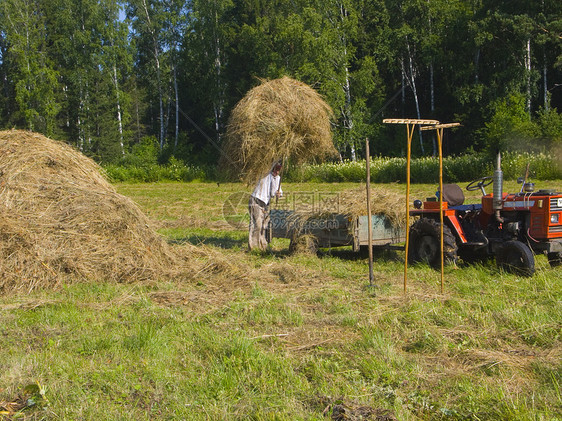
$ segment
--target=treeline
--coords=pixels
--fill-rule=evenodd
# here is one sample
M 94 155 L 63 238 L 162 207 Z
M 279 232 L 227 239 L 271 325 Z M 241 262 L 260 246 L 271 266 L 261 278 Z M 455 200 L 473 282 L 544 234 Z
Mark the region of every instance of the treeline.
M 562 3 L 558 0 L 62 0 L 0 0 L 0 127 L 30 129 L 73 144 L 102 163 L 136 163 L 145 158 L 165 163 L 172 158 L 193 165 L 212 165 L 216 163 L 231 108 L 261 79 L 271 79 L 287 75 L 311 85 L 323 95 L 335 112 L 333 127 L 335 143 L 343 159 L 361 158 L 365 138 L 371 139 L 371 153 L 382 156 L 404 156 L 406 128 L 381 124 L 384 117 L 428 118 L 461 123 L 463 127 L 446 133 L 444 145 L 446 154 L 499 150 L 551 151 L 562 146 L 562 116 L 557 110 L 562 103 Z M 435 140 L 431 132 L 415 133 L 414 156 L 435 155 Z

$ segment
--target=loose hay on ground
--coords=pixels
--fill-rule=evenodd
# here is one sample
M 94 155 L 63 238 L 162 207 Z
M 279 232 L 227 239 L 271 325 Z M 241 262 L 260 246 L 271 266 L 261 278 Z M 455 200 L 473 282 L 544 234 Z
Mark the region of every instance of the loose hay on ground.
M 333 115 L 331 108 L 314 89 L 303 83 L 287 77 L 266 81 L 249 91 L 233 110 L 228 125 L 221 166 L 232 174 L 236 174 L 246 183 L 254 183 L 266 174 L 275 160 L 290 158 L 294 164 L 312 160 L 321 160 L 337 153 L 332 142 L 330 121 Z

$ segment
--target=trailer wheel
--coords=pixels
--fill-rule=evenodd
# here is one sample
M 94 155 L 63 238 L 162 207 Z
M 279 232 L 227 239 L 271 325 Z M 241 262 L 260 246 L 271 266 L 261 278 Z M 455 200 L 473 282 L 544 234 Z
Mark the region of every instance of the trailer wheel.
M 548 261 L 552 268 L 560 266 L 562 263 L 562 253 L 560 252 L 553 252 L 547 254 Z
M 289 248 L 289 253 L 295 253 L 316 254 L 318 251 L 318 241 L 314 235 L 306 234 L 293 237 L 290 241 Z
M 496 262 L 498 267 L 503 270 L 523 276 L 530 277 L 535 273 L 535 260 L 532 252 L 528 246 L 519 241 L 508 241 L 499 248 L 496 253 Z
M 421 218 L 411 225 L 409 235 L 410 239 L 409 243 L 408 260 L 410 263 L 425 262 L 434 267 L 440 267 L 441 263 L 440 256 L 440 222 L 427 218 Z M 457 245 L 455 239 L 448 226 L 443 226 L 444 264 L 456 262 L 457 258 Z

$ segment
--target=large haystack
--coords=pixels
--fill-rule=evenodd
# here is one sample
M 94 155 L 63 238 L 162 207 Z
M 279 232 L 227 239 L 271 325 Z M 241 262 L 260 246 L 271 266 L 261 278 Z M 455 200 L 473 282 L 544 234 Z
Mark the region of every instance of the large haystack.
M 149 220 L 131 200 L 117 193 L 102 175 L 97 164 L 66 144 L 51 140 L 41 135 L 22 131 L 2 131 L 0 135 L 0 291 L 16 289 L 25 290 L 53 285 L 75 279 L 91 279 L 125 281 L 160 278 L 177 263 L 177 258 L 164 240 L 151 228 Z
M 275 160 L 290 158 L 292 163 L 299 164 L 306 161 L 319 160 L 336 154 L 332 139 L 330 121 L 333 114 L 330 107 L 315 90 L 303 83 L 287 77 L 275 80 L 267 81 L 249 91 L 233 110 L 228 125 L 226 142 L 223 150 L 222 167 L 234 174 L 247 183 L 253 183 L 266 174 Z

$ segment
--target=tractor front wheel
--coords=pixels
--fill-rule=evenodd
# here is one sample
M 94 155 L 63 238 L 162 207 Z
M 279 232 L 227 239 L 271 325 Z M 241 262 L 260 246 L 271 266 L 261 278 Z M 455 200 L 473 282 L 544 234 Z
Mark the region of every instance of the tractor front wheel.
M 425 262 L 434 267 L 440 267 L 441 263 L 440 256 L 440 223 L 435 220 L 427 218 L 421 218 L 410 227 L 409 240 L 408 260 L 410 263 Z M 448 226 L 443 226 L 443 234 L 444 260 L 446 264 L 457 261 L 457 247 L 455 239 Z
M 519 241 L 508 241 L 499 248 L 496 253 L 496 262 L 498 267 L 508 272 L 514 273 L 522 276 L 531 277 L 535 271 L 535 261 L 533 253 L 527 245 Z

